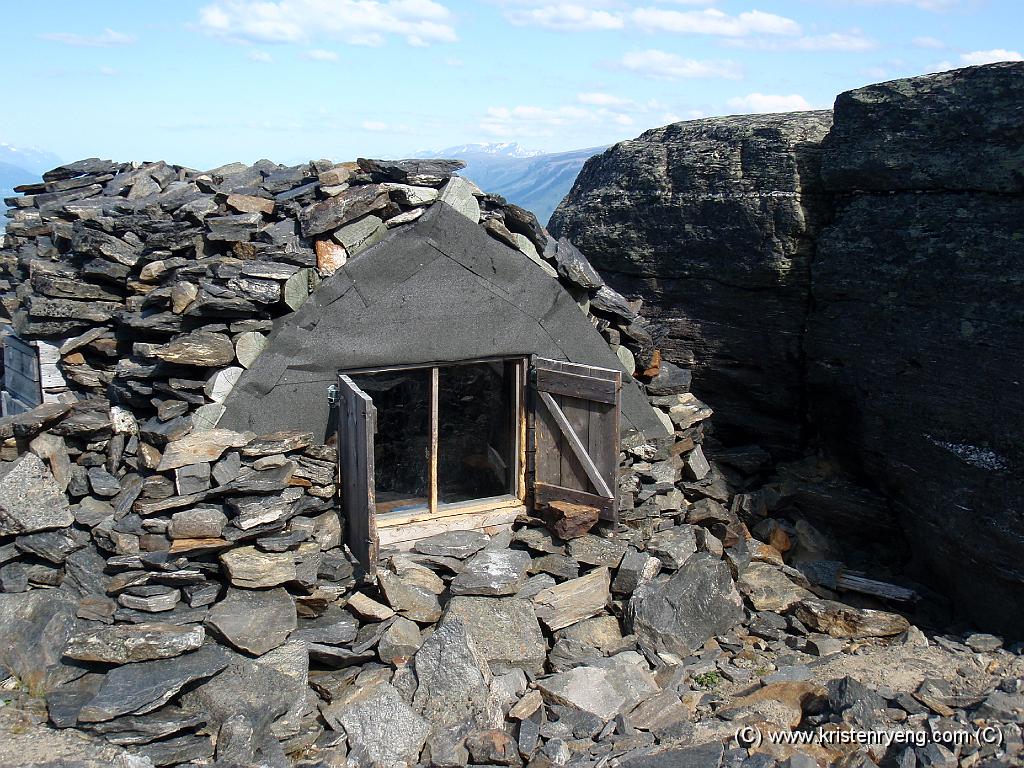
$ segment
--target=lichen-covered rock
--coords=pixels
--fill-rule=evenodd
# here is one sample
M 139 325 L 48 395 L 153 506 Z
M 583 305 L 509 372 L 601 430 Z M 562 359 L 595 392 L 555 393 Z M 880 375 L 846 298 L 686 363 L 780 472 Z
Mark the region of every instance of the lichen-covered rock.
M 19 534 L 66 527 L 74 521 L 67 498 L 55 481 L 50 471 L 39 457 L 32 453 L 27 453 L 12 462 L 0 465 L 0 536 Z
M 809 292 L 809 269 L 814 247 L 812 238 L 826 203 L 818 178 L 819 145 L 831 126 L 831 114 L 825 111 L 702 119 L 669 125 L 620 143 L 587 161 L 570 193 L 551 217 L 550 231 L 573 241 L 614 288 L 629 296 L 641 296 L 665 361 L 693 369 L 693 388 L 718 410 L 717 430 L 722 436 L 755 435 L 762 445 L 794 447 L 798 441 L 800 403 L 800 339 Z
M 807 379 L 814 418 L 836 454 L 893 500 L 910 543 L 956 603 L 978 625 L 1015 633 L 1024 630 L 1022 612 L 1006 610 L 1024 589 L 1024 426 L 1024 408 L 1010 406 L 1021 398 L 1019 349 L 1024 348 L 1024 326 L 1019 309 L 1024 253 L 1024 132 L 1019 112 L 1024 90 L 1024 62 L 989 65 L 871 86 L 838 96 L 835 127 L 826 145 L 822 174 L 837 200 L 834 223 L 822 232 L 813 271 L 813 306 L 806 333 Z
M 466 628 L 459 619 L 442 623 L 433 634 L 422 643 L 413 660 L 417 683 L 417 687 L 412 702 L 416 711 L 438 728 L 465 732 L 499 726 L 501 722 L 500 712 L 490 703 L 489 688 L 491 673 L 487 660 L 478 649 Z
M 723 634 L 740 622 L 743 617 L 742 601 L 734 585 L 727 565 L 705 553 L 697 553 L 689 558 L 671 578 L 663 582 L 649 582 L 638 587 L 629 602 L 628 615 L 630 630 L 639 636 L 640 641 L 655 651 L 666 651 L 684 658 L 702 646 L 709 638 Z

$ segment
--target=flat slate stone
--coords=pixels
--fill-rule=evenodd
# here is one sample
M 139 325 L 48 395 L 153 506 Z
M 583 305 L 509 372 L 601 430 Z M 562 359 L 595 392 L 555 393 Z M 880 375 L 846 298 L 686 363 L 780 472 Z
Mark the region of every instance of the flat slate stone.
M 194 366 L 217 367 L 229 365 L 235 358 L 235 351 L 230 339 L 222 334 L 205 331 L 196 331 L 177 337 L 167 344 L 157 348 L 153 353 L 156 357 L 167 362 Z
M 438 596 L 427 589 L 404 580 L 388 571 L 379 571 L 378 576 L 378 581 L 390 606 L 398 613 L 412 620 L 423 623 L 433 623 L 441 617 L 441 608 Z
M 341 645 L 352 642 L 356 638 L 360 623 L 348 612 L 339 606 L 331 606 L 324 614 L 312 619 L 303 619 L 291 636 L 291 640 L 303 640 L 307 642 L 329 645 Z
M 697 537 L 693 526 L 687 525 L 682 525 L 653 533 L 647 545 L 647 551 L 659 558 L 666 567 L 673 570 L 680 568 L 692 554 L 697 552 Z
M 229 588 L 223 600 L 211 608 L 206 618 L 206 625 L 223 638 L 233 647 L 252 654 L 261 655 L 283 644 L 289 635 L 297 626 L 295 601 L 283 587 L 266 590 L 253 590 Z
M 412 765 L 416 763 L 427 737 L 431 730 L 431 725 L 414 711 L 404 700 L 396 688 L 389 684 L 384 683 L 365 688 L 346 700 L 342 706 L 329 708 L 324 716 L 340 724 L 347 735 L 350 751 L 361 751 L 373 765 Z
M 488 535 L 478 531 L 450 531 L 417 541 L 413 546 L 414 551 L 425 555 L 466 559 L 485 547 L 489 541 Z
M 45 531 L 19 536 L 16 541 L 16 548 L 22 552 L 29 553 L 55 564 L 62 564 L 69 555 L 83 547 L 88 541 L 88 537 L 77 530 L 71 529 Z
M 110 720 L 125 714 L 143 714 L 154 710 L 166 703 L 188 683 L 211 677 L 226 667 L 230 657 L 227 651 L 217 646 L 209 645 L 182 657 L 129 664 L 116 668 L 107 674 L 97 694 L 83 707 L 78 716 L 79 722 L 98 722 Z
M 538 686 L 547 701 L 571 706 L 594 715 L 607 722 L 620 713 L 628 710 L 650 695 L 658 691 L 658 687 L 643 658 L 635 654 L 623 654 L 591 665 L 581 666 L 538 680 Z
M 624 541 L 617 539 L 608 539 L 591 534 L 586 535 L 570 540 L 568 544 L 568 555 L 578 562 L 589 565 L 617 568 L 621 562 L 628 546 Z
M 166 447 L 157 469 L 161 472 L 200 462 L 214 462 L 228 449 L 242 446 L 249 442 L 251 436 L 225 429 L 211 429 L 195 432 L 169 443 Z
M 78 633 L 72 637 L 64 653 L 68 657 L 80 660 L 116 664 L 170 658 L 201 648 L 206 633 L 202 626 L 182 626 L 160 623 L 143 624 L 106 626 Z
M 503 549 L 505 550 L 484 550 L 472 556 L 467 562 L 464 568 L 450 584 L 450 592 L 455 595 L 480 595 L 495 596 L 515 594 L 524 585 L 531 559 L 528 553 L 520 550 Z
M 228 519 L 218 507 L 198 507 L 174 513 L 171 517 L 168 534 L 171 539 L 220 538 Z
M 495 672 L 501 672 L 508 669 L 520 668 L 537 675 L 543 671 L 547 653 L 547 646 L 531 602 L 520 598 L 463 597 L 459 596 L 451 599 L 447 604 L 441 624 L 457 620 L 462 622 L 477 648 Z
M 232 585 L 248 588 L 259 588 L 276 586 L 296 579 L 296 569 L 293 555 L 287 552 L 281 553 L 272 553 L 260 551 L 253 545 L 229 550 L 220 556 L 220 560 L 228 572 Z
M 0 466 L 0 536 L 12 535 L 68 527 L 75 521 L 67 498 L 55 481 L 50 471 L 39 457 L 32 453 L 26 453 L 14 461 Z

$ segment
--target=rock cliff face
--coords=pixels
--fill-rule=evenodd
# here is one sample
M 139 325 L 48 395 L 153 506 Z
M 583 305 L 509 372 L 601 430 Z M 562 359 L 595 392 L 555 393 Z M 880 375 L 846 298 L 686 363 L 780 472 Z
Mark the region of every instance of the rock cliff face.
M 889 499 L 913 548 L 933 577 L 978 624 L 1023 632 L 1024 558 L 1024 363 L 1024 308 L 1024 63 L 1006 63 L 875 85 L 840 95 L 832 113 L 810 113 L 701 120 L 650 131 L 591 160 L 552 220 L 552 230 L 575 239 L 620 292 L 644 298 L 671 360 L 685 364 L 692 353 L 694 391 L 716 408 L 718 434 L 728 444 L 752 439 L 779 454 L 788 449 L 825 448 L 840 458 L 847 469 Z
M 670 362 L 693 367 L 694 391 L 714 395 L 718 433 L 739 440 L 754 437 L 766 447 L 793 449 L 799 444 L 803 398 L 801 336 L 809 298 L 809 271 L 813 248 L 812 236 L 827 205 L 819 179 L 820 144 L 831 124 L 831 112 L 804 113 L 707 119 L 665 126 L 616 145 L 587 163 L 569 195 L 552 217 L 550 229 L 575 241 L 617 291 L 644 298 L 646 316 L 654 322 L 663 354 Z
M 835 199 L 834 222 L 822 232 L 813 269 L 814 310 L 808 320 L 805 348 L 810 407 L 827 443 L 895 502 L 908 537 L 944 587 L 974 619 L 1021 632 L 1024 625 L 1024 361 L 1024 64 L 1001 64 L 876 85 L 840 95 L 835 105 L 835 127 L 825 142 L 821 177 Z

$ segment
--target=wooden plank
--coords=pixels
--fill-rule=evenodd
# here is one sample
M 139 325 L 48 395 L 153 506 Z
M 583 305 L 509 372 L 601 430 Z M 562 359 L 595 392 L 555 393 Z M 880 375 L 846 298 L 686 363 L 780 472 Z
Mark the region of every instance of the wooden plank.
M 556 585 L 541 591 L 533 598 L 534 608 L 538 619 L 551 631 L 557 631 L 603 611 L 609 599 L 610 572 L 607 567 L 600 567 L 585 575 Z
M 526 373 L 524 360 L 515 361 L 514 368 L 513 395 L 514 421 L 516 429 L 516 441 L 515 450 L 516 462 L 514 478 L 514 494 L 521 500 L 526 498 L 527 437 L 528 427 L 528 419 L 525 407 L 525 389 Z
M 371 580 L 375 579 L 378 551 L 379 547 L 376 526 L 374 470 L 374 435 L 376 431 L 376 410 L 371 399 L 347 376 L 341 375 L 338 379 L 338 455 L 341 484 L 341 497 L 344 525 L 345 542 L 361 565 L 367 578 Z
M 586 491 L 591 490 L 592 485 L 596 491 L 597 487 L 590 478 L 587 469 L 561 425 L 558 426 L 562 433 L 560 442 L 561 462 L 560 486 Z M 552 399 L 561 410 L 572 432 L 577 436 L 585 454 L 588 442 L 589 416 L 590 403 L 576 398 L 551 395 Z
M 397 513 L 379 517 L 377 521 L 378 530 L 434 519 L 439 519 L 477 513 L 477 512 L 521 506 L 521 500 L 511 495 L 451 504 L 440 505 L 436 512 L 432 513 L 428 510 L 423 509 Z
M 584 376 L 560 371 L 538 368 L 537 373 L 537 388 L 541 391 L 546 391 L 556 395 L 563 395 L 589 401 L 595 401 L 614 405 L 621 385 L 620 381 L 612 379 L 601 379 L 590 376 Z
M 593 403 L 589 414 L 588 453 L 603 476 L 610 479 L 614 502 L 610 511 L 602 512 L 601 517 L 618 524 L 617 505 L 617 479 L 619 448 L 619 420 L 616 406 L 602 403 Z
M 428 478 L 428 509 L 431 514 L 436 514 L 438 507 L 438 469 L 439 447 L 439 368 L 434 366 L 431 370 L 429 388 L 430 430 L 430 438 Z
M 562 361 L 539 357 L 534 357 L 534 364 L 537 370 L 546 369 L 579 375 L 601 378 L 612 378 L 622 375 L 619 370 L 566 361 Z
M 555 401 L 551 394 L 546 392 L 538 392 L 541 400 L 554 417 L 557 424 L 571 449 L 577 458 L 599 494 L 612 499 L 614 495 L 606 480 L 601 474 L 588 454 L 586 448 L 563 411 Z
M 534 499 L 535 505 L 543 507 L 554 501 L 566 501 L 596 507 L 603 515 L 612 512 L 615 500 L 611 498 L 604 497 L 591 493 L 561 487 L 537 481 L 534 485 Z
M 512 524 L 521 515 L 525 515 L 526 509 L 521 503 L 505 508 L 488 510 L 442 517 L 395 526 L 381 528 L 379 534 L 381 548 L 408 550 L 418 540 L 454 530 L 483 530 L 491 534 L 510 529 Z
M 534 465 L 535 481 L 548 483 L 557 486 L 561 485 L 561 433 L 554 418 L 550 411 L 539 403 L 539 393 L 534 389 L 531 394 L 535 402 L 532 410 L 535 424 L 534 437 Z
M 5 369 L 16 371 L 26 377 L 31 378 L 38 378 L 38 372 L 39 368 L 38 359 L 34 354 L 30 354 L 18 348 L 12 347 L 5 347 Z
M 39 379 L 33 380 L 14 369 L 7 369 L 4 373 L 4 387 L 15 398 L 32 407 L 42 402 L 42 393 Z
M 44 341 L 37 341 L 35 344 L 38 354 L 38 359 L 41 365 L 52 364 L 57 364 L 60 360 L 60 354 L 59 347 Z

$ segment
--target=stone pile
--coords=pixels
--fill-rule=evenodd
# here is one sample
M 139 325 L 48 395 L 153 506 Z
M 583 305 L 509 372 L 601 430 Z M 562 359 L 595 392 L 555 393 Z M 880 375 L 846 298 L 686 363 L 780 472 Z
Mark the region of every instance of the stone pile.
M 695 391 L 715 406 L 717 435 L 732 446 L 757 442 L 781 461 L 806 452 L 827 454 L 863 485 L 844 498 L 832 492 L 833 512 L 845 516 L 870 489 L 892 500 L 882 526 L 876 513 L 859 525 L 861 537 L 877 528 L 877 541 L 892 541 L 898 526 L 932 586 L 945 592 L 972 623 L 999 632 L 1024 636 L 1024 612 L 1006 608 L 1020 603 L 1024 577 L 1024 408 L 1020 408 L 1020 349 L 1024 347 L 1024 322 L 1018 308 L 1024 256 L 1024 157 L 1020 106 L 1024 98 L 1024 61 L 1007 61 L 873 84 L 837 95 L 834 110 L 705 118 L 656 128 L 591 158 L 549 223 L 552 233 L 573 239 L 618 291 L 642 298 L 664 358 L 693 368 Z
M 697 453 L 709 409 L 687 394 L 655 397 L 681 430 L 667 446 L 629 445 L 622 514 L 632 523 L 613 530 L 606 523 L 567 541 L 554 536 L 538 519 L 524 518 L 506 533 L 452 532 L 418 542 L 410 552 L 385 552 L 376 585 L 358 583 L 340 542 L 341 527 L 333 507 L 333 456 L 304 433 L 257 435 L 214 429 L 167 433 L 102 400 L 48 405 L 0 422 L 8 453 L 28 449 L 3 466 L 0 488 L 3 564 L 0 568 L 0 659 L 25 690 L 21 698 L 42 697 L 52 726 L 75 729 L 124 748 L 150 764 L 365 766 L 383 765 L 680 766 L 801 765 L 804 752 L 820 764 L 874 765 L 883 753 L 853 746 L 789 748 L 735 742 L 736 728 L 751 723 L 764 730 L 885 726 L 927 731 L 996 723 L 1006 740 L 999 748 L 971 749 L 932 743 L 909 749 L 921 765 L 998 765 L 987 758 L 1019 749 L 1024 661 L 991 636 L 939 637 L 931 644 L 897 613 L 843 604 L 786 562 L 815 531 L 750 510 L 752 493 L 735 493 L 727 472 Z M 871 653 L 927 653 L 911 686 L 868 689 L 849 675 L 873 668 Z M 949 659 L 974 665 L 974 675 L 955 684 L 936 674 Z
M 611 292 L 568 241 L 552 241 L 524 212 L 474 190 L 444 162 L 231 166 L 204 174 L 156 163 L 136 167 L 88 160 L 48 173 L 45 183 L 16 199 L 3 255 L 12 290 L 3 298 L 19 336 L 58 341 L 64 382 L 40 408 L 0 420 L 0 661 L 14 679 L 1 687 L 15 706 L 42 699 L 51 726 L 79 731 L 134 753 L 135 765 L 324 765 L 739 766 L 804 765 L 798 753 L 732 739 L 741 723 L 788 729 L 883 721 L 928 728 L 971 720 L 999 723 L 1005 742 L 990 750 L 957 749 L 954 757 L 969 766 L 1020 748 L 1020 660 L 993 637 L 939 638 L 928 647 L 904 618 L 877 605 L 846 605 L 795 567 L 821 537 L 807 520 L 782 517 L 799 490 L 785 480 L 763 484 L 764 456 L 755 449 L 722 451 L 706 433 L 712 411 L 690 393 L 688 373 L 660 361 L 634 305 Z M 361 583 L 340 540 L 334 449 L 299 431 L 256 436 L 215 427 L 224 396 L 257 354 L 273 320 L 297 308 L 322 277 L 392 227 L 408 225 L 435 199 L 475 212 L 488 232 L 548 265 L 644 384 L 672 436 L 652 443 L 629 435 L 620 449 L 619 528 L 603 523 L 562 540 L 537 519 L 523 518 L 505 533 L 455 532 L 418 542 L 411 552 L 384 552 L 376 584 Z M 868 694 L 847 678 L 857 659 L 877 653 L 943 654 L 976 667 L 974 676 L 916 679 Z M 857 766 L 879 763 L 879 753 L 847 746 L 808 754 Z M 952 765 L 936 744 L 913 750 L 903 764 Z M 916 667 L 939 671 L 945 659 L 932 655 Z
M 15 333 L 50 350 L 58 361 L 45 384 L 46 400 L 59 400 L 67 391 L 107 396 L 140 415 L 200 405 L 198 421 L 215 427 L 232 386 L 263 349 L 273 321 L 298 309 L 321 280 L 401 227 L 412 226 L 429 206 L 441 200 L 480 224 L 491 236 L 526 255 L 570 291 L 619 355 L 628 372 L 653 377 L 660 373 L 659 357 L 638 307 L 610 289 L 570 241 L 553 239 L 531 214 L 453 174 L 463 163 L 445 160 L 326 162 L 288 168 L 263 160 L 250 167 L 238 163 L 203 172 L 159 162 L 141 164 L 89 159 L 44 173 L 44 182 L 16 188 L 24 194 L 7 199 L 9 223 L 0 257 L 1 303 Z

